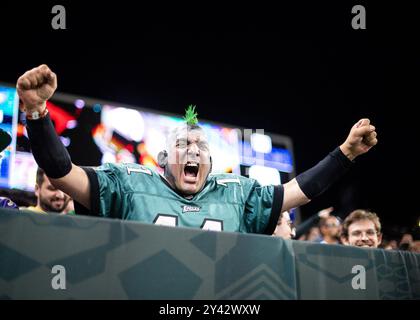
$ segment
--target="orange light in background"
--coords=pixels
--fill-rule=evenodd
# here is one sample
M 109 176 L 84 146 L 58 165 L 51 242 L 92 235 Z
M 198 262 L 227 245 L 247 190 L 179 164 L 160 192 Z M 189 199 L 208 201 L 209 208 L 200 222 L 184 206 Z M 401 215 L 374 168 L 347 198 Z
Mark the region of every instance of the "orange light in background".
M 25 133 L 26 133 L 26 129 L 25 126 L 19 123 L 17 127 L 17 137 L 26 136 Z

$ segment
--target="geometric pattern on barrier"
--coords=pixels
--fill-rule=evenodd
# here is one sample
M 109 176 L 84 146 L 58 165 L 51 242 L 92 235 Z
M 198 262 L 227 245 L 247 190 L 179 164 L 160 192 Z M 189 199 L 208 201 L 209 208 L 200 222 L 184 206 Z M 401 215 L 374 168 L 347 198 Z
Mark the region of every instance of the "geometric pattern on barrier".
M 407 299 L 411 299 L 411 293 L 408 282 L 407 266 L 402 262 L 404 261 L 402 253 L 392 252 L 392 254 L 385 255 L 384 251 L 375 252 L 375 257 L 377 278 L 379 285 L 378 287 L 379 291 L 379 298 L 385 300 Z
M 351 280 L 355 275 L 349 272 L 345 272 L 344 274 L 337 274 L 335 270 L 328 264 L 323 265 L 319 264 L 317 260 L 321 257 L 324 259 L 333 259 L 339 261 L 339 259 L 348 259 L 350 254 L 352 259 L 360 259 L 368 262 L 364 266 L 366 271 L 370 270 L 374 267 L 373 260 L 369 258 L 369 251 L 365 250 L 358 250 L 354 251 L 344 250 L 340 250 L 340 245 L 330 245 L 318 244 L 316 245 L 307 245 L 304 253 L 300 253 L 296 255 L 296 258 L 299 263 L 305 265 L 313 270 L 315 270 L 329 279 L 337 283 L 342 283 L 351 282 Z
M 7 281 L 12 281 L 17 278 L 41 266 L 41 264 L 34 260 L 12 249 L 0 244 L 0 279 Z
M 215 279 L 215 291 L 218 297 L 222 299 L 296 299 L 296 281 L 294 273 L 294 260 L 292 251 L 289 243 L 278 238 L 262 237 L 263 236 L 238 235 L 238 240 L 235 246 L 220 259 L 216 262 Z M 255 296 L 257 291 L 259 295 Z
M 200 234 L 191 239 L 190 242 L 194 244 L 194 246 L 207 256 L 213 260 L 217 259 L 216 258 L 217 233 L 213 232 L 207 232 Z
M 192 299 L 199 288 L 202 282 L 201 278 L 189 269 L 190 268 L 178 260 L 165 250 L 163 250 L 126 270 L 119 275 L 122 285 L 129 299 L 161 299 L 162 295 L 167 299 Z
M 110 251 L 139 237 L 139 236 L 128 228 L 118 223 L 111 223 L 109 231 L 109 239 L 107 243 L 77 253 L 48 263 L 49 270 L 55 265 L 61 265 L 66 266 L 67 271 L 66 274 L 66 278 L 69 283 L 76 284 L 103 273 L 106 267 L 107 255 Z M 123 227 L 125 232 L 121 232 Z
M 270 268 L 264 265 L 261 265 L 248 274 L 247 274 L 228 287 L 227 290 L 223 290 L 227 294 L 219 294 L 218 299 L 223 300 L 233 299 L 234 300 L 285 300 L 296 299 L 295 293 L 291 288 L 286 286 Z

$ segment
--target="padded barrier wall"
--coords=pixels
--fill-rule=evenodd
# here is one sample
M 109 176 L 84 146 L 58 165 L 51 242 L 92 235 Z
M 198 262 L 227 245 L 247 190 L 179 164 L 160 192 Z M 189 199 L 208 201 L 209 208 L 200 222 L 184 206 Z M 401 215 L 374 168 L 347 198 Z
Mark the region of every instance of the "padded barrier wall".
M 355 248 L 336 245 L 326 245 L 300 241 L 288 241 L 270 236 L 208 231 L 150 225 L 136 222 L 78 216 L 43 215 L 27 212 L 2 209 L 0 213 L 0 299 L 211 299 L 420 299 L 420 255 L 407 252 Z M 53 286 L 58 283 L 62 286 L 65 280 L 65 290 Z

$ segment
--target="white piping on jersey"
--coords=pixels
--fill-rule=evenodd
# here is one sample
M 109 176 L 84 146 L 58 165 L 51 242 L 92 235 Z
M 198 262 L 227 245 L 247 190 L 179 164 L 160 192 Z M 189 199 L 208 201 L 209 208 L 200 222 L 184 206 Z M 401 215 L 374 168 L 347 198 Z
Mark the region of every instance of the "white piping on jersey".
M 227 187 L 227 184 L 225 183 L 238 183 L 239 185 L 241 184 L 239 178 L 228 178 L 226 179 L 217 179 L 216 182 L 218 185 L 222 185 L 226 187 Z
M 140 167 L 134 168 L 130 168 L 132 167 L 127 166 L 127 171 L 130 176 L 131 172 L 146 173 L 144 174 L 152 175 L 152 174 L 151 170 L 144 168 Z

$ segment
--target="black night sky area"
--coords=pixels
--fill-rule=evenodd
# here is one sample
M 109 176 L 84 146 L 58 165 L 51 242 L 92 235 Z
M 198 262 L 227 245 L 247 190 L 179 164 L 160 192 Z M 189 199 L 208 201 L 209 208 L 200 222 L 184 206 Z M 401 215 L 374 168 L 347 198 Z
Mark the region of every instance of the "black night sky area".
M 355 30 L 351 28 L 352 7 L 361 2 L 333 3 L 296 2 L 292 5 L 243 5 L 227 8 L 225 4 L 213 5 L 209 2 L 181 7 L 161 4 L 153 8 L 138 4 L 134 1 L 90 4 L 72 1 L 60 3 L 66 7 L 67 30 L 53 30 L 51 24 L 53 3 L 44 2 L 35 6 L 1 3 L 1 29 L 2 33 L 0 82 L 14 83 L 23 72 L 45 62 L 58 76 L 58 91 L 124 103 L 174 113 L 182 113 L 187 104 L 196 103 L 200 118 L 248 128 L 260 129 L 293 137 L 297 174 L 309 168 L 344 141 L 352 125 L 363 117 L 368 117 L 377 128 L 379 144 L 367 154 L 360 157 L 352 171 L 326 193 L 302 208 L 304 218 L 325 207 L 334 206 L 339 214 L 344 215 L 357 208 L 368 208 L 377 212 L 389 234 L 414 227 L 420 217 L 418 159 L 417 153 L 419 133 L 416 110 L 419 106 L 420 55 L 418 45 L 419 22 L 415 18 L 415 10 L 404 4 L 391 5 L 366 3 L 367 30 Z

